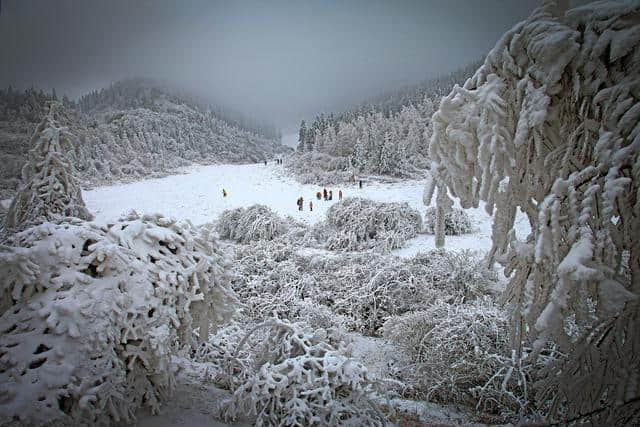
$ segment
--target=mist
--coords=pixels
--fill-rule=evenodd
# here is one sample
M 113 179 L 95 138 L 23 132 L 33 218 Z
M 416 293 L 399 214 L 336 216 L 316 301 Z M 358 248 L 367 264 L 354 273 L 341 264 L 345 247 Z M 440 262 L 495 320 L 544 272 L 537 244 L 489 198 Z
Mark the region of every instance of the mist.
M 0 86 L 53 88 L 74 98 L 126 77 L 148 77 L 165 81 L 198 94 L 215 104 L 270 121 L 283 128 L 291 128 L 301 119 L 321 112 L 339 109 L 386 90 L 417 82 L 431 76 L 450 71 L 485 56 L 503 32 L 528 15 L 540 1 L 382 1 L 378 0 L 330 1 L 192 1 L 142 0 L 78 1 L 68 0 L 44 1 L 2 0 L 0 17 Z

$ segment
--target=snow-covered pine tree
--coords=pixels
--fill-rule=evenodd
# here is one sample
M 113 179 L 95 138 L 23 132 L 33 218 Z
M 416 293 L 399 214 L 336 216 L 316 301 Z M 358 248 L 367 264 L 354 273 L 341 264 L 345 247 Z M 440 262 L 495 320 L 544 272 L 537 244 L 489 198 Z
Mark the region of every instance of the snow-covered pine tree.
M 640 292 L 640 165 L 640 101 L 638 93 L 640 70 L 640 2 L 636 1 L 596 3 L 562 13 L 555 3 L 550 1 L 504 35 L 472 78 L 445 97 L 433 118 L 434 130 L 430 150 L 435 178 L 459 198 L 463 207 L 477 206 L 482 200 L 494 218 L 490 262 L 495 258 L 503 264 L 510 281 L 504 298 L 511 306 L 513 332 L 511 341 L 518 356 L 536 357 L 550 341 L 568 356 L 548 366 L 538 388 L 540 403 L 552 400 L 551 415 L 565 422 L 589 420 L 602 425 L 637 423 L 640 418 L 640 306 L 637 299 Z M 512 230 L 517 207 L 527 214 L 532 230 L 525 242 L 517 240 Z
M 91 219 L 92 216 L 87 209 L 82 198 L 81 191 L 72 174 L 72 168 L 64 156 L 64 150 L 73 150 L 72 135 L 61 123 L 67 121 L 62 104 L 52 100 L 48 105 L 48 111 L 43 119 L 36 128 L 30 143 L 34 148 L 29 152 L 29 159 L 22 171 L 22 177 L 23 185 L 12 202 L 6 217 L 6 227 L 8 231 L 16 231 L 44 221 L 69 217 L 76 217 L 82 219 Z

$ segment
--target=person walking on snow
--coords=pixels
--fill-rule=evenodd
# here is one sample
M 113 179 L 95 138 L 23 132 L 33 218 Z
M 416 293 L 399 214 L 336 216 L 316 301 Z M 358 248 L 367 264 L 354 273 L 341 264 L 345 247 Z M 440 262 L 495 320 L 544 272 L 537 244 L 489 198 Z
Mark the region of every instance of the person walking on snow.
M 342 190 L 339 190 L 338 197 L 339 197 L 339 201 L 341 201 L 343 197 L 343 195 Z
M 362 189 L 363 185 L 363 184 L 362 180 L 359 180 L 359 188 Z
M 316 196 L 317 200 L 321 200 L 322 196 L 322 194 L 319 190 L 316 194 Z
M 329 191 L 329 196 L 328 200 L 332 200 L 332 190 Z
M 225 189 L 223 187 L 222 192 L 223 197 L 226 197 L 227 195 L 227 193 Z
M 313 211 L 313 202 L 311 201 L 309 201 L 309 210 L 312 211 Z
M 324 200 L 326 201 L 328 198 L 328 193 L 326 188 L 323 189 Z

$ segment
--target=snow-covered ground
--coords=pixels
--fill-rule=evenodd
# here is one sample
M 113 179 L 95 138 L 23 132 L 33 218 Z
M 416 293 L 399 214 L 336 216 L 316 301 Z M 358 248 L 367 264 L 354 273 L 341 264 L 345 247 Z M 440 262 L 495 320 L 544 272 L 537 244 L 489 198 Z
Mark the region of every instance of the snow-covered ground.
M 333 191 L 333 201 L 317 200 L 315 194 L 324 187 L 299 183 L 284 173 L 283 168 L 272 163 L 266 165 L 262 164 L 195 166 L 185 174 L 97 188 L 83 192 L 83 197 L 90 211 L 101 221 L 111 221 L 134 208 L 139 214 L 157 212 L 180 219 L 187 219 L 198 225 L 213 221 L 226 209 L 249 206 L 257 203 L 267 205 L 281 215 L 289 215 L 301 221 L 312 224 L 325 219 L 326 212 L 331 205 L 338 202 L 338 191 L 342 190 L 345 197 L 356 196 L 384 202 L 408 202 L 410 206 L 423 213 L 426 209 L 422 201 L 424 185 L 422 181 L 407 181 L 392 183 L 365 182 L 361 190 L 357 184 L 326 188 Z M 482 207 L 468 210 L 477 232 L 460 236 L 447 236 L 445 246 L 450 249 L 488 250 L 491 243 L 491 218 Z M 407 246 L 394 252 L 400 256 L 409 257 L 420 251 L 434 248 L 434 235 L 422 234 L 408 242 Z M 530 227 L 524 216 L 519 216 L 516 225 L 516 231 L 519 237 L 525 237 Z M 299 212 L 295 201 L 302 195 L 304 199 L 304 210 Z M 227 198 L 222 196 L 223 187 L 228 192 Z M 313 201 L 313 211 L 309 211 L 309 201 Z
M 158 213 L 199 224 L 213 221 L 226 209 L 249 206 L 257 203 L 266 205 L 282 216 L 289 215 L 310 225 L 324 220 L 329 207 L 338 201 L 338 191 L 342 190 L 345 197 L 356 196 L 384 202 L 406 202 L 424 215 L 423 195 L 424 183 L 420 180 L 386 183 L 366 181 L 360 190 L 356 184 L 327 188 L 333 190 L 333 201 L 316 200 L 315 194 L 323 187 L 300 184 L 286 174 L 281 165 L 265 164 L 197 166 L 190 168 L 183 174 L 125 184 L 100 187 L 83 192 L 83 197 L 89 210 L 95 215 L 97 221 L 110 222 L 133 209 L 140 213 Z M 192 365 L 179 375 L 176 395 L 162 407 L 160 415 L 151 415 L 142 410 L 138 414 L 138 426 L 228 426 L 215 418 L 215 404 L 226 392 L 215 387 L 200 367 Z M 445 248 L 459 249 L 488 250 L 491 242 L 491 217 L 481 208 L 467 210 L 477 231 L 463 236 L 447 236 Z M 363 361 L 375 376 L 385 370 L 391 349 L 379 338 L 357 337 L 354 356 Z M 455 410 L 438 405 L 421 402 L 405 401 L 393 405 L 399 408 L 408 405 L 405 409 L 421 418 L 444 424 L 461 422 L 465 416 Z M 393 251 L 398 256 L 409 257 L 420 251 L 434 249 L 434 235 L 421 234 L 408 242 L 406 247 Z M 530 229 L 522 214 L 515 225 L 518 236 L 523 238 Z M 301 196 L 305 199 L 304 210 L 299 212 L 295 201 Z M 303 251 L 324 251 L 320 249 L 302 248 Z M 309 211 L 309 201 L 313 201 L 313 211 Z M 222 188 L 227 190 L 227 197 L 222 196 Z M 10 201 L 1 201 L 7 207 Z

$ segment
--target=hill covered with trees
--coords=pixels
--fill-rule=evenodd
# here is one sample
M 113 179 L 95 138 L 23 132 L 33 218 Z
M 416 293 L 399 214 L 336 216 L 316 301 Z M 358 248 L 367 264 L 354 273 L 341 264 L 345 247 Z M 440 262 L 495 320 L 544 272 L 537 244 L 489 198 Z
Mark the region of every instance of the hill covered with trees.
M 280 144 L 279 131 L 272 127 L 245 119 L 233 113 L 225 114 L 181 92 L 144 79 L 132 79 L 115 83 L 107 88 L 87 94 L 75 102 L 64 96 L 61 100 L 65 110 L 65 123 L 75 142 L 72 149 L 67 154 L 82 185 L 88 185 L 160 175 L 193 163 L 206 164 L 221 162 L 257 162 L 287 152 L 288 148 Z M 0 91 L 0 160 L 4 165 L 0 178 L 0 190 L 3 198 L 14 194 L 31 145 L 29 141 L 37 124 L 44 115 L 46 102 L 58 99 L 56 94 L 33 89 L 18 91 L 9 88 Z
M 439 105 L 440 99 L 450 91 L 456 83 L 462 84 L 480 64 L 474 63 L 451 73 L 433 78 L 416 85 L 381 94 L 352 109 L 339 114 L 319 115 L 309 125 L 303 121 L 299 130 L 298 154 L 288 165 L 302 182 L 334 182 L 348 179 L 355 175 L 383 175 L 397 177 L 421 176 L 429 166 L 428 147 L 432 132 L 431 117 Z

